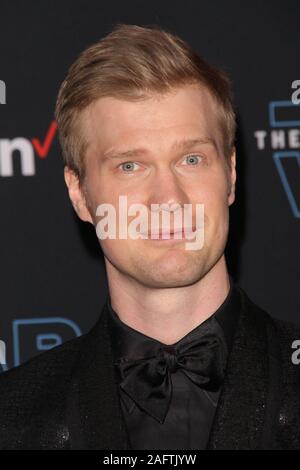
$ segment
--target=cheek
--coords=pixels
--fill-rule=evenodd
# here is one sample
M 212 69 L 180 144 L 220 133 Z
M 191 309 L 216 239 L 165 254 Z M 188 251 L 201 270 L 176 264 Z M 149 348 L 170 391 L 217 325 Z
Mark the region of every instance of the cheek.
M 226 180 L 218 178 L 210 181 L 206 181 L 199 190 L 198 190 L 196 195 L 194 194 L 190 199 L 196 203 L 200 203 L 204 204 L 204 213 L 208 215 L 216 213 L 222 213 L 227 206 L 227 187 Z
M 199 199 L 204 205 L 204 216 L 205 232 L 209 237 L 213 237 L 217 235 L 221 236 L 226 233 L 228 229 L 229 217 L 227 197 L 227 189 L 226 182 L 220 181 L 213 186 L 215 187 L 210 187 L 207 191 L 200 196 Z
M 111 203 L 113 199 L 117 197 L 117 190 L 119 189 L 116 185 L 111 183 L 111 179 L 109 174 L 106 169 L 102 168 L 101 165 L 95 163 L 94 159 L 90 159 L 88 166 L 87 164 L 86 175 L 86 186 L 88 189 L 91 198 L 96 206 L 97 205 L 108 202 Z
M 129 252 L 128 247 L 128 240 L 113 240 L 109 239 L 101 240 L 97 239 L 100 243 L 101 248 L 104 255 L 113 265 L 121 265 L 121 267 L 128 257 Z
M 224 238 L 227 236 L 229 224 L 229 212 L 228 207 L 225 200 L 219 199 L 218 200 L 214 200 L 210 207 L 208 208 L 207 212 L 208 222 L 207 231 L 207 235 L 212 238 L 216 241 L 219 240 L 223 242 Z

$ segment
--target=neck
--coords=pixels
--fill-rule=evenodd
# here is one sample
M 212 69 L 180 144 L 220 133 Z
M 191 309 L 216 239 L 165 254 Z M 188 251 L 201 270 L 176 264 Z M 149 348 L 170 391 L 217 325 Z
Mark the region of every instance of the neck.
M 172 344 L 176 342 L 212 315 L 224 301 L 229 292 L 230 284 L 224 253 L 215 266 L 198 281 L 192 285 L 175 288 L 153 288 L 142 285 L 136 280 L 121 273 L 107 262 L 107 271 L 109 290 L 112 307 L 122 321 L 129 326 L 140 332 L 165 344 Z

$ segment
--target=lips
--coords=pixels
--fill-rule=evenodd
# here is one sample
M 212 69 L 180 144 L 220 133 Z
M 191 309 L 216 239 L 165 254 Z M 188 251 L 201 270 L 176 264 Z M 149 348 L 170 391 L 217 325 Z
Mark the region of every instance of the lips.
M 172 229 L 169 231 L 161 231 L 163 230 L 155 231 L 151 232 L 151 231 L 146 232 L 145 235 L 147 235 L 147 238 L 164 239 L 173 239 L 175 234 L 181 234 L 181 237 L 178 238 L 184 238 L 186 233 L 188 234 L 195 231 L 195 229 L 187 228 L 188 227 L 179 229 L 176 230 Z

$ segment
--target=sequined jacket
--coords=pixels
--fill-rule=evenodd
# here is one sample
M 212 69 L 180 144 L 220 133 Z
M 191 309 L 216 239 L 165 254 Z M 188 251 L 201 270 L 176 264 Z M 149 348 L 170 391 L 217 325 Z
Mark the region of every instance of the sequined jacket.
M 0 449 L 88 449 L 121 450 L 129 448 L 128 441 L 120 407 L 113 368 L 110 340 L 107 324 L 107 311 L 105 306 L 97 323 L 90 332 L 39 355 L 22 365 L 0 375 Z M 242 309 L 227 367 L 226 375 L 210 435 L 208 449 L 300 449 L 300 366 L 292 362 L 292 342 L 300 338 L 300 327 L 289 323 L 273 319 L 269 314 L 253 303 L 240 287 Z

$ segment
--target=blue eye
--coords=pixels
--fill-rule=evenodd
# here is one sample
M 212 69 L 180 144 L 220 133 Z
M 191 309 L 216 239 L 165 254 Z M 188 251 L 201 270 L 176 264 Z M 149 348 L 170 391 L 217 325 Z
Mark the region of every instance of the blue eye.
M 133 162 L 125 162 L 118 166 L 125 172 L 130 172 L 134 170 L 134 165 L 137 165 Z
M 195 166 L 199 162 L 199 158 L 201 161 L 202 157 L 200 155 L 196 155 L 192 154 L 185 157 L 186 164 L 191 166 Z

